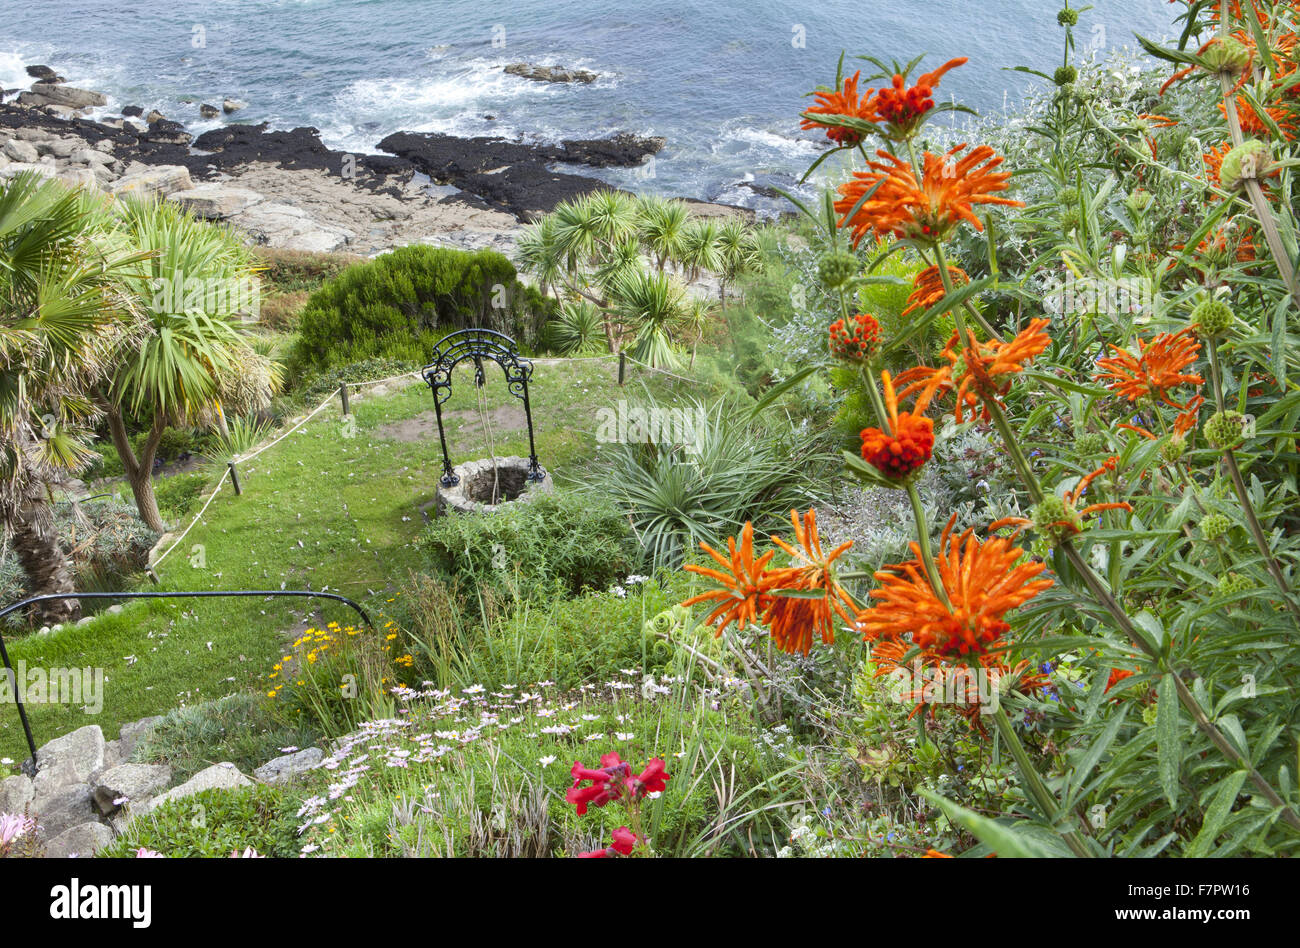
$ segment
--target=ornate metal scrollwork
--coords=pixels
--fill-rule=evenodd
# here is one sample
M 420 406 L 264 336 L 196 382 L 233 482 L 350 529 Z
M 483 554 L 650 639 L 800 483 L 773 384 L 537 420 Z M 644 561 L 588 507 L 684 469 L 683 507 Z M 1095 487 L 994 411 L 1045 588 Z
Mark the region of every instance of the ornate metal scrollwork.
M 471 328 L 452 333 L 439 342 L 434 354 L 434 361 L 422 369 L 422 376 L 430 387 L 433 395 L 443 458 L 443 474 L 439 481 L 445 487 L 455 486 L 459 480 L 450 461 L 442 416 L 442 405 L 451 394 L 453 370 L 463 361 L 473 360 L 475 368 L 474 382 L 480 389 L 486 382 L 484 360 L 494 361 L 503 369 L 510 393 L 524 402 L 529 438 L 529 469 L 527 477 L 530 481 L 540 481 L 547 477 L 536 456 L 528 386 L 533 370 L 532 362 L 520 357 L 514 340 L 503 334 L 489 329 Z

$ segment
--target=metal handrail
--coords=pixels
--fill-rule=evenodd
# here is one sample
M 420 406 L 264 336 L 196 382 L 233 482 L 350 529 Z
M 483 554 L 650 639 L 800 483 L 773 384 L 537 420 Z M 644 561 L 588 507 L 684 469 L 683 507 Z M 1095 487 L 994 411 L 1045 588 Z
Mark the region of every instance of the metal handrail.
M 83 592 L 46 594 L 30 597 L 0 609 L 0 657 L 11 681 L 17 686 L 17 678 L 4 643 L 2 622 L 7 616 L 26 606 L 42 602 L 72 599 L 128 599 L 239 597 L 301 597 L 330 599 L 344 603 L 356 611 L 367 626 L 374 632 L 374 626 L 364 609 L 352 599 L 336 594 L 306 590 L 235 590 L 231 591 L 114 592 Z M 30 775 L 35 776 L 39 766 L 36 746 L 28 717 L 22 700 L 20 687 L 14 687 L 14 698 L 31 755 Z

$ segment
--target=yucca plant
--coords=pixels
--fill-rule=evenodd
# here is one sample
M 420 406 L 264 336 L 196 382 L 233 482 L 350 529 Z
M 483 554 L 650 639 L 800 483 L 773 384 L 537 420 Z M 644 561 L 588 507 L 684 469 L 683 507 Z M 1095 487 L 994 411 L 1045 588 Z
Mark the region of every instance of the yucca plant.
M 139 337 L 132 301 L 120 293 L 114 278 L 117 271 L 140 262 L 137 256 L 105 243 L 106 218 L 96 198 L 25 172 L 0 187 L 0 514 L 28 580 L 28 590 L 37 593 L 69 592 L 76 588 L 55 534 L 49 484 L 81 470 L 94 457 L 83 437 L 100 410 L 90 395 L 118 352 Z M 75 601 L 45 603 L 38 611 L 39 618 L 50 623 L 77 617 Z
M 695 398 L 676 410 L 657 401 L 647 392 L 638 407 L 651 419 L 678 419 L 674 426 L 654 425 L 659 441 L 628 441 L 611 445 L 603 466 L 588 488 L 610 496 L 627 514 L 650 565 L 675 567 L 700 541 L 715 543 L 717 536 L 736 533 L 747 519 L 774 529 L 793 508 L 808 504 L 810 491 L 804 472 L 808 464 L 827 457 L 805 440 L 796 440 L 790 432 L 770 429 L 747 408 L 723 399 L 710 406 Z
M 720 273 L 723 267 L 723 255 L 719 237 L 719 228 L 716 222 L 710 219 L 698 219 L 692 221 L 685 229 L 682 238 L 682 249 L 676 259 L 687 280 L 693 282 L 705 271 Z

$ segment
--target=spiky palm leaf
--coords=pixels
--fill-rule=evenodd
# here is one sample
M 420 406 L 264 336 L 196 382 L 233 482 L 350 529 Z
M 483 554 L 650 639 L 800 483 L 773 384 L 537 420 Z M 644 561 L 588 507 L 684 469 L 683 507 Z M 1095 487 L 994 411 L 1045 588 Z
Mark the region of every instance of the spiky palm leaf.
M 603 334 L 603 318 L 596 305 L 584 300 L 563 302 L 557 316 L 546 324 L 547 345 L 556 353 L 567 356 L 599 352 L 605 349 Z
M 683 239 L 685 229 L 690 219 L 690 214 L 686 204 L 680 201 L 657 198 L 643 198 L 637 209 L 637 235 L 655 259 L 657 269 L 662 270 L 666 261 L 678 259 L 684 250 Z
M 684 290 L 667 274 L 632 270 L 623 274 L 611 287 L 614 310 L 623 325 L 631 328 L 635 333 L 630 355 L 635 359 L 653 368 L 670 368 L 677 365 L 677 359 L 672 350 L 670 335 L 672 324 L 680 320 L 684 311 Z

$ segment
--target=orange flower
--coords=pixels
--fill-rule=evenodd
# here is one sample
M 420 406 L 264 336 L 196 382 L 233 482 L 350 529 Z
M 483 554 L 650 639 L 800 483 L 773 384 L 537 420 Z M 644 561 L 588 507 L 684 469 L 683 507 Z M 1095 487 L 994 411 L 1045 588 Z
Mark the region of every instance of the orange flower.
M 964 421 L 965 409 L 981 405 L 981 415 L 987 421 L 990 417 L 986 403 L 997 399 L 1009 392 L 1011 377 L 1023 371 L 1024 365 L 1047 348 L 1052 340 L 1044 330 L 1050 320 L 1034 319 L 1029 326 L 1010 341 L 978 341 L 973 331 L 968 330 L 969 344 L 958 351 L 958 333 L 954 332 L 942 354 L 949 364 L 938 368 L 915 367 L 900 374 L 898 381 L 906 385 L 899 397 L 905 397 L 918 390 L 926 401 L 938 390 L 955 389 L 957 397 L 955 419 L 960 423 Z
M 889 372 L 885 371 L 882 376 L 889 431 L 871 427 L 861 431 L 862 444 L 861 453 L 863 458 L 887 477 L 898 480 L 906 478 L 930 460 L 934 444 L 933 421 L 921 415 L 928 403 L 928 399 L 919 399 L 912 412 L 898 412 L 896 395 Z
M 914 291 L 907 299 L 909 306 L 901 313 L 904 317 L 917 310 L 925 312 L 944 298 L 946 291 L 938 266 L 930 266 L 918 273 L 914 281 Z M 969 277 L 961 268 L 947 266 L 950 281 L 955 288 L 970 283 Z
M 829 326 L 829 351 L 835 356 L 846 361 L 860 363 L 868 361 L 879 351 L 882 335 L 881 328 L 878 322 L 872 315 L 863 313 L 850 318 L 848 328 L 843 318 L 837 320 Z
M 796 561 L 789 568 L 767 568 L 775 549 L 753 559 L 753 525 L 748 521 L 743 528 L 739 548 L 734 538 L 729 538 L 729 560 L 704 543 L 700 544 L 727 572 L 689 563 L 684 569 L 715 580 L 719 587 L 681 602 L 685 608 L 703 602 L 718 603 L 704 622 L 717 625 L 718 636 L 735 620 L 740 631 L 746 623 L 765 624 L 783 652 L 809 652 L 814 632 L 820 633 L 823 643 L 833 643 L 833 618 L 836 613 L 847 623 L 853 622 L 848 610 L 855 606 L 833 577 L 832 562 L 853 545 L 850 540 L 824 555 L 816 530 L 815 511 L 809 509 L 801 524 L 796 511 L 790 511 L 799 549 L 774 536 L 771 540 Z M 820 592 L 822 596 L 807 596 L 811 592 Z M 785 591 L 804 595 L 781 595 Z
M 1241 129 L 1246 137 L 1264 137 L 1272 134 L 1272 130 L 1261 116 L 1259 111 L 1244 94 L 1235 96 L 1236 111 Z M 1267 116 L 1277 127 L 1285 140 L 1290 141 L 1295 139 L 1296 127 L 1292 113 L 1285 107 L 1261 105 L 1260 107 Z M 1220 101 L 1219 108 L 1226 118 L 1226 104 Z
M 765 595 L 776 583 L 778 578 L 765 570 L 775 551 L 768 551 L 756 561 L 753 557 L 753 526 L 748 521 L 743 528 L 739 548 L 734 538 L 728 538 L 729 559 L 704 543 L 699 544 L 726 572 L 694 564 L 685 565 L 686 570 L 715 580 L 721 587 L 693 597 L 680 604 L 685 607 L 704 602 L 717 602 L 716 606 L 706 619 L 704 624 L 717 624 L 717 636 L 721 634 L 733 621 L 738 623 L 738 629 L 743 630 L 747 622 L 756 623 L 761 606 L 765 603 Z
M 921 858 L 954 858 L 949 854 L 941 852 L 930 847 Z
M 1006 189 L 1011 173 L 994 171 L 1004 161 L 987 146 L 980 146 L 958 159 L 958 154 L 968 146 L 962 143 L 941 156 L 925 151 L 922 161 L 922 179 L 919 183 L 910 164 L 884 151 L 876 152 L 881 161 L 868 162 L 869 172 L 854 172 L 854 180 L 839 186 L 840 199 L 833 205 L 841 217 L 839 225 L 852 228 L 854 247 L 867 234 L 929 240 L 943 240 L 963 219 L 982 231 L 982 224 L 972 211 L 975 204 L 1023 206 L 1020 202 L 994 195 Z M 872 196 L 861 201 L 869 191 Z
M 824 128 L 827 137 L 841 147 L 854 147 L 862 141 L 864 134 L 859 130 L 835 123 L 833 119 L 821 120 L 811 117 L 816 115 L 845 116 L 873 123 L 879 120 L 870 88 L 859 99 L 857 87 L 861 71 L 844 80 L 841 88 L 834 91 L 818 91 L 814 93 L 818 104 L 803 113 L 802 129 Z
M 951 607 L 936 594 L 924 572 L 919 545 L 911 544 L 915 559 L 887 567 L 874 575 L 883 584 L 869 595 L 878 602 L 858 613 L 856 627 L 867 641 L 914 645 L 933 660 L 999 654 L 1011 645 L 1004 637 L 1010 628 L 1004 615 L 1053 585 L 1051 579 L 1034 579 L 1047 568 L 1042 563 L 1019 563 L 1023 552 L 1005 538 L 993 537 L 981 543 L 970 528 L 954 541 L 951 532 L 956 518 L 954 514 L 943 531 L 936 563 L 940 583 Z
M 1220 175 L 1222 162 L 1233 146 L 1231 140 L 1221 144 L 1204 153 L 1203 157 L 1207 178 L 1216 186 L 1222 187 Z
M 1197 427 L 1199 411 L 1205 400 L 1203 396 L 1196 395 L 1186 403 L 1175 420 L 1174 427 L 1174 438 L 1178 439 L 1185 438 L 1186 435 Z
M 822 597 L 785 596 L 776 591 L 768 598 L 763 618 L 779 648 L 784 652 L 806 654 L 810 651 L 814 632 L 819 633 L 824 645 L 834 642 L 833 617 L 838 614 L 847 625 L 854 621 L 845 608 L 854 608 L 852 602 L 834 579 L 831 563 L 854 544 L 852 540 L 842 543 L 827 555 L 823 554 L 816 528 L 815 510 L 809 508 L 801 523 L 796 510 L 790 512 L 798 548 L 793 547 L 777 536 L 772 537 L 773 542 L 793 558 L 794 566 L 777 571 L 780 590 L 804 593 L 816 591 L 823 593 Z
M 912 136 L 927 115 L 936 106 L 932 95 L 940 80 L 948 71 L 963 65 L 968 61 L 965 56 L 951 60 L 937 69 L 918 78 L 917 82 L 912 88 L 905 88 L 906 78 L 905 74 L 895 74 L 889 87 L 882 88 L 876 95 L 873 104 L 880 116 L 889 126 L 887 137 L 897 141 L 903 141 Z
M 1183 384 L 1201 385 L 1204 380 L 1199 374 L 1185 373 L 1185 369 L 1196 361 L 1200 348 L 1191 327 L 1174 334 L 1159 334 L 1149 344 L 1139 340 L 1139 356 L 1112 345 L 1113 357 L 1099 359 L 1097 365 L 1103 370 L 1093 377 L 1098 381 L 1110 380 L 1107 384 L 1111 391 L 1131 402 L 1137 402 L 1148 397 L 1157 399 L 1178 409 L 1184 407 L 1170 400 L 1168 390 Z
M 1109 675 L 1107 684 L 1104 690 L 1107 692 L 1120 682 L 1134 674 L 1134 670 L 1117 668 L 1112 668 Z

